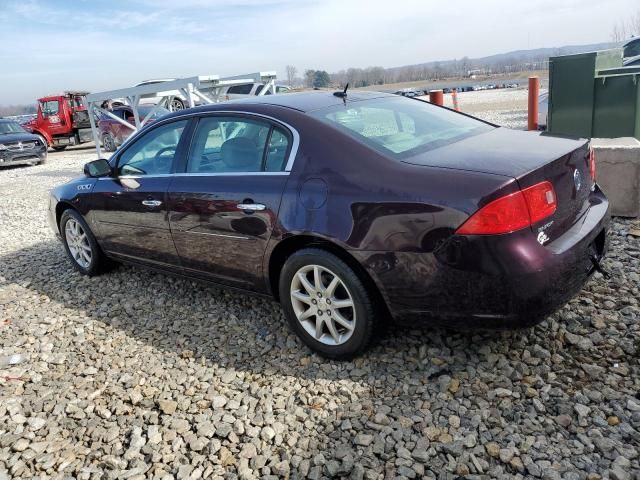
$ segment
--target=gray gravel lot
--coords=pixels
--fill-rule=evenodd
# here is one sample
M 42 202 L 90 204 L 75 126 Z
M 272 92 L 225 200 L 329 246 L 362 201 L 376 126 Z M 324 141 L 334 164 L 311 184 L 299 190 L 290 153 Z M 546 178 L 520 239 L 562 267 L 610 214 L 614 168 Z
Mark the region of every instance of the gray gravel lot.
M 94 279 L 81 276 L 71 267 L 45 221 L 47 190 L 80 172 L 82 164 L 96 155 L 89 149 L 51 154 L 47 165 L 0 170 L 0 357 L 17 352 L 27 357 L 23 364 L 0 370 L 0 478 L 157 479 L 218 478 L 449 478 L 640 479 L 640 305 L 640 241 L 627 234 L 632 222 L 618 219 L 611 228 L 611 251 L 605 266 L 614 274 L 608 280 L 597 274 L 576 299 L 534 329 L 517 332 L 461 333 L 429 329 L 392 330 L 371 352 L 352 362 L 329 362 L 311 354 L 286 327 L 280 307 L 271 302 L 126 266 Z

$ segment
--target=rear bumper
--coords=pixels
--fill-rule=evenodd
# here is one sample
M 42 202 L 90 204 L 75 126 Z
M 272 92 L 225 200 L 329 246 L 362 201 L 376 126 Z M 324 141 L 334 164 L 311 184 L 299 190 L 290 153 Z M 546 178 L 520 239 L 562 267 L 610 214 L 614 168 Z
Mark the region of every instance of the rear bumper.
M 540 245 L 531 229 L 500 236 L 453 236 L 433 253 L 394 252 L 390 253 L 358 252 L 360 259 L 379 286 L 395 320 L 402 323 L 420 323 L 459 328 L 520 328 L 533 325 L 560 307 L 580 291 L 595 270 L 592 257 L 598 260 L 604 256 L 608 247 L 606 233 L 610 219 L 608 201 L 598 188 L 591 196 L 591 206 L 579 221 L 560 237 L 545 245 Z

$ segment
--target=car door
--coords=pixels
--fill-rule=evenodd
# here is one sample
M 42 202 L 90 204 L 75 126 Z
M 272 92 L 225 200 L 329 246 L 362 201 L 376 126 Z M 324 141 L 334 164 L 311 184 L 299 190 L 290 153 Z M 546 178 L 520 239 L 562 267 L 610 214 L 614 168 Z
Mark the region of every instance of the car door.
M 179 157 L 183 155 L 185 131 L 189 120 L 174 120 L 154 127 L 139 137 L 116 154 L 113 164 L 115 173 L 112 177 L 99 178 L 92 192 L 93 201 L 91 218 L 97 227 L 101 247 L 109 253 L 130 260 L 153 264 L 159 267 L 172 267 L 179 266 L 179 259 L 171 236 L 168 219 L 167 198 L 167 190 Z
M 170 227 L 183 268 L 189 274 L 220 283 L 241 288 L 264 291 L 262 262 L 267 243 L 273 230 L 277 228 L 279 205 L 288 176 L 287 165 L 291 150 L 294 132 L 283 126 L 261 117 L 218 114 L 200 118 L 194 132 L 189 153 L 183 168 L 184 173 L 177 175 L 171 185 L 168 194 Z

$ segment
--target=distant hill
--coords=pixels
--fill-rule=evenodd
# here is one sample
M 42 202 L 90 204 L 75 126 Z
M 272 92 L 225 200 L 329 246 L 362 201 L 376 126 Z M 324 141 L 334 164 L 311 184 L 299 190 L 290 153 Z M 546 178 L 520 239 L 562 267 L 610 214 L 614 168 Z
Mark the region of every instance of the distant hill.
M 501 66 L 514 63 L 518 64 L 540 62 L 545 60 L 552 56 L 567 55 L 609 49 L 623 46 L 621 42 L 607 42 L 601 43 L 582 45 L 572 45 L 559 47 L 519 50 L 496 54 L 488 56 L 476 58 L 472 58 L 464 57 L 461 59 L 437 60 L 424 63 L 414 64 L 388 68 L 387 71 L 401 70 L 409 68 L 414 69 L 431 69 L 436 68 L 447 69 L 453 66 L 460 67 L 460 63 L 468 63 L 469 69 L 474 68 L 490 68 L 493 66 Z

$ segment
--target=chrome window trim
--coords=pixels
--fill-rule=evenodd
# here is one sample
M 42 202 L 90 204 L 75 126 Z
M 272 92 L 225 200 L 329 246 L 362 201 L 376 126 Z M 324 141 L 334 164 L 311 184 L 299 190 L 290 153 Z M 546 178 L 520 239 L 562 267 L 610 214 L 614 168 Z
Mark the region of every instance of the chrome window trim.
M 267 119 L 286 128 L 291 133 L 293 140 L 287 162 L 283 171 L 279 172 L 253 172 L 257 174 L 289 174 L 293 167 L 298 151 L 300 143 L 300 136 L 297 130 L 289 124 L 269 115 L 251 112 L 226 110 L 218 110 L 207 112 L 191 112 L 166 119 L 156 121 L 150 124 L 149 131 L 166 124 L 182 119 L 190 119 L 194 117 L 200 117 L 215 116 L 220 114 L 225 115 L 237 115 L 252 116 Z M 127 138 L 120 147 L 119 150 L 128 145 L 138 135 L 134 134 Z M 237 175 L 242 175 L 252 172 L 228 172 Z M 117 152 L 116 166 L 120 159 L 121 153 Z M 183 174 L 168 174 L 172 176 L 182 175 Z M 188 175 L 203 175 L 194 173 Z M 131 177 L 117 177 L 120 178 L 133 178 Z M 144 129 L 138 132 L 148 131 Z M 215 174 L 204 174 L 208 176 Z M 150 176 L 139 176 L 148 178 Z
M 290 172 L 283 171 L 281 172 L 227 172 L 195 173 L 181 173 L 167 174 L 145 175 L 126 175 L 114 177 L 98 177 L 97 180 L 110 180 L 112 181 L 120 179 L 137 179 L 152 178 L 175 177 L 200 177 L 223 176 L 288 176 Z

